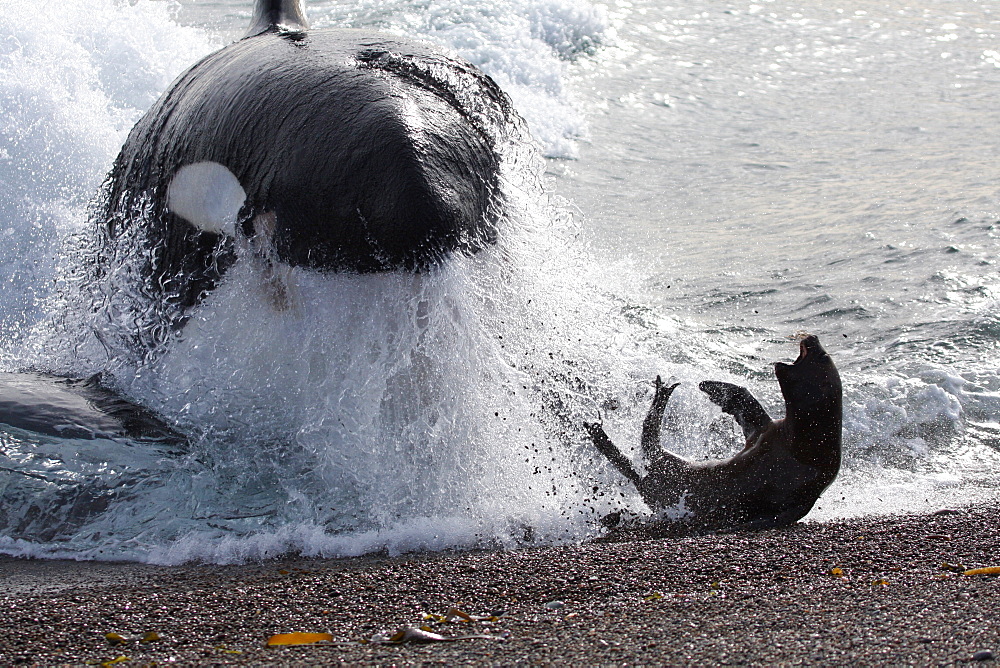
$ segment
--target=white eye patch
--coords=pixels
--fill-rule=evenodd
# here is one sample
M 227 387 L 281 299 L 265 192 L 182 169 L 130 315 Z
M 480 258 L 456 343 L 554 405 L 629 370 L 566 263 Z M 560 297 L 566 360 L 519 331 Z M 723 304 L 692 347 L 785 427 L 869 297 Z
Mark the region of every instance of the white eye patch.
M 167 206 L 169 210 L 203 231 L 234 236 L 238 214 L 246 199 L 246 193 L 233 173 L 219 163 L 208 161 L 184 165 L 174 175 L 167 189 Z

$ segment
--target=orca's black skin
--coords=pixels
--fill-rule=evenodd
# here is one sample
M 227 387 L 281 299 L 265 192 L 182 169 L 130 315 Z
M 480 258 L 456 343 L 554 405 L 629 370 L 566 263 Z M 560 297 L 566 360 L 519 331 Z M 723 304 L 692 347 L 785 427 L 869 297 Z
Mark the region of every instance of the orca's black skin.
M 790 525 L 806 515 L 839 472 L 841 460 L 842 419 L 842 385 L 835 365 L 814 335 L 800 341 L 800 356 L 793 364 L 775 363 L 775 371 L 786 405 L 786 418 L 773 421 L 747 389 L 724 382 L 704 381 L 699 386 L 723 411 L 733 416 L 744 432 L 745 448 L 732 458 L 718 461 L 692 462 L 664 450 L 660 444 L 661 421 L 668 399 L 677 385 L 666 386 L 657 378 L 654 400 L 643 426 L 642 451 L 647 463 L 647 475 L 640 475 L 608 437 L 600 424 L 583 424 L 600 452 L 624 475 L 635 484 L 646 504 L 655 510 L 670 508 L 682 502 L 690 514 L 678 523 L 697 530 L 735 529 L 740 528 L 756 529 Z
M 259 0 L 256 4 L 249 28 L 244 36 L 248 37 L 257 35 L 270 30 L 285 32 L 306 31 L 309 25 L 300 0 Z
M 176 445 L 185 444 L 185 438 L 147 410 L 128 401 L 102 386 L 97 376 L 87 380 L 77 380 L 41 373 L 0 373 L 0 422 L 15 428 L 55 437 L 91 439 L 100 438 L 126 438 Z
M 182 312 L 211 290 L 234 259 L 238 239 L 196 227 L 167 207 L 167 188 L 180 167 L 206 161 L 221 164 L 235 176 L 247 195 L 233 234 L 249 239 L 271 260 L 322 271 L 376 272 L 428 270 L 455 252 L 472 253 L 496 241 L 502 203 L 499 178 L 502 145 L 523 137 L 523 125 L 506 96 L 490 78 L 470 64 L 438 52 L 432 47 L 382 34 L 353 30 L 309 30 L 300 0 L 259 0 L 247 36 L 200 61 L 179 77 L 131 131 L 105 183 L 92 215 L 100 230 L 96 277 L 107 276 L 128 256 L 143 258 L 141 291 L 164 301 L 166 311 Z

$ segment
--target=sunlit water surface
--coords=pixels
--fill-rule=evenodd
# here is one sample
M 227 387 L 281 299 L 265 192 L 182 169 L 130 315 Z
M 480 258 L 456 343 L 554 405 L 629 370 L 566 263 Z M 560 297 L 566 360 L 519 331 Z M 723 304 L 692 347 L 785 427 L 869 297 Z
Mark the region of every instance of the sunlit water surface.
M 127 441 L 57 439 L 10 428 L 0 431 L 0 553 L 176 563 L 194 558 L 226 563 L 293 552 L 322 555 L 578 541 L 599 533 L 599 517 L 624 507 L 643 512 L 636 494 L 586 442 L 579 425 L 600 416 L 618 443 L 635 445 L 656 374 L 683 382 L 670 404 L 664 445 L 691 458 L 727 456 L 735 449 L 736 429 L 695 387 L 708 377 L 747 385 L 776 417 L 783 411 L 770 363 L 796 356 L 790 336 L 803 329 L 818 334 L 840 367 L 845 385 L 845 469 L 806 520 L 928 510 L 997 498 L 1000 491 L 1000 318 L 997 314 L 1000 132 L 1000 10 L 991 2 L 625 2 L 607 5 L 578 1 L 309 2 L 313 26 L 366 27 L 432 41 L 474 62 L 498 81 L 528 123 L 537 148 L 508 157 L 512 210 L 499 247 L 424 275 L 328 276 L 292 271 L 292 309 L 271 309 L 252 267 L 238 265 L 159 356 L 142 362 L 113 355 L 89 333 L 90 313 L 74 298 L 87 206 L 131 126 L 182 69 L 240 35 L 250 15 L 249 2 L 0 2 L 0 363 L 5 370 L 33 368 L 80 375 L 104 371 L 121 390 L 193 436 L 187 450 Z

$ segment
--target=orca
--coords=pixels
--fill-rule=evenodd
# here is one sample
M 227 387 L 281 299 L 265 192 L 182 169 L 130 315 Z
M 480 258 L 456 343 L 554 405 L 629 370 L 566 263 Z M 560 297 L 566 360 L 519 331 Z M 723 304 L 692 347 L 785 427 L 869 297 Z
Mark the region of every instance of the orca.
M 528 141 L 523 122 L 497 84 L 475 66 L 432 46 L 377 32 L 346 29 L 310 29 L 302 0 L 258 0 L 249 29 L 243 38 L 202 59 L 180 75 L 130 132 L 92 208 L 97 237 L 92 280 L 134 280 L 140 284 L 105 288 L 135 302 L 128 308 L 139 314 L 155 313 L 153 342 L 184 323 L 186 311 L 213 289 L 243 249 L 269 266 L 280 264 L 324 272 L 428 271 L 457 253 L 472 254 L 496 243 L 505 206 L 501 176 L 505 147 Z
M 153 441 L 169 445 L 182 446 L 186 444 L 186 438 L 151 412 L 127 400 L 103 386 L 99 374 L 87 379 L 73 379 L 40 372 L 21 372 L 17 373 L 0 373 L 0 423 L 24 431 L 48 436 L 91 440 L 129 438 L 142 441 Z

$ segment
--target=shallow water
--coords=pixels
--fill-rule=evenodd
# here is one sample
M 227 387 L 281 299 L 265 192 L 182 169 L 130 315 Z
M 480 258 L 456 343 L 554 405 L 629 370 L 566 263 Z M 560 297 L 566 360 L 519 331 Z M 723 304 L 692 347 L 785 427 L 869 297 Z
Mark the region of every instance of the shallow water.
M 1000 324 L 995 313 L 1000 205 L 996 183 L 1000 112 L 992 102 L 1000 77 L 1000 15 L 989 2 L 696 4 L 482 1 L 309 3 L 313 26 L 373 27 L 436 42 L 479 65 L 501 84 L 527 122 L 542 157 L 514 156 L 515 211 L 499 248 L 421 277 L 289 274 L 294 307 L 280 313 L 267 306 L 251 267 L 237 267 L 160 356 L 140 362 L 111 354 L 90 333 L 87 311 L 74 299 L 85 208 L 134 121 L 187 65 L 239 35 L 250 13 L 244 2 L 103 2 L 28 5 L 6 2 L 0 16 L 0 269 L 0 360 L 7 371 L 29 367 L 79 374 L 107 371 L 122 391 L 194 436 L 184 454 L 130 442 L 59 440 L 10 429 L 0 434 L 0 551 L 10 554 L 155 561 L 239 561 L 296 551 L 319 556 L 581 540 L 596 533 L 598 517 L 621 506 L 642 510 L 636 495 L 586 443 L 578 425 L 601 414 L 616 442 L 635 443 L 657 373 L 683 381 L 669 407 L 666 446 L 690 457 L 725 456 L 736 446 L 735 428 L 695 388 L 710 377 L 748 385 L 775 416 L 782 410 L 770 363 L 795 357 L 794 332 L 817 333 L 837 361 L 845 383 L 845 466 L 807 520 L 933 509 L 997 497 L 1000 490 Z

